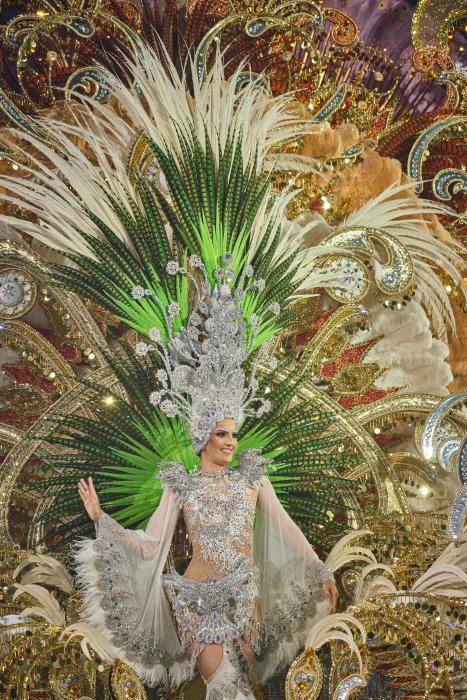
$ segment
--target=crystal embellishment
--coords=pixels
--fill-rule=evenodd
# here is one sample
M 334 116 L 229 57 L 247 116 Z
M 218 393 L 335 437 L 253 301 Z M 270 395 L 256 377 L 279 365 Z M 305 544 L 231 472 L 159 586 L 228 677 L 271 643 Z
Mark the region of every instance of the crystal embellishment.
M 162 360 L 163 368 L 157 372 L 158 385 L 149 395 L 150 404 L 159 407 L 170 418 L 180 417 L 187 422 L 194 450 L 199 453 L 206 444 L 215 425 L 224 418 L 230 418 L 239 423 L 248 415 L 261 416 L 270 409 L 270 401 L 257 396 L 258 384 L 255 374 L 260 359 L 258 355 L 252 363 L 247 381 L 242 366 L 253 351 L 257 335 L 264 316 L 276 316 L 281 312 L 278 303 L 271 304 L 261 317 L 251 312 L 248 322 L 244 318 L 242 302 L 247 293 L 260 293 L 264 286 L 264 280 L 252 278 L 252 269 L 248 266 L 237 280 L 237 273 L 230 266 L 233 259 L 230 253 L 223 255 L 222 266 L 214 271 L 215 282 L 212 287 L 203 263 L 198 256 L 191 256 L 190 265 L 196 275 L 183 268 L 175 261 L 168 261 L 167 270 L 170 275 L 187 275 L 194 287 L 197 296 L 185 327 L 176 332 L 180 308 L 176 302 L 172 302 L 165 308 L 161 300 L 154 297 L 165 317 L 168 338 L 166 344 L 157 332 L 149 334 L 155 345 L 138 342 L 136 349 L 138 356 L 156 351 Z M 140 299 L 148 292 L 141 287 L 134 287 L 133 298 Z M 200 274 L 204 279 L 200 283 Z

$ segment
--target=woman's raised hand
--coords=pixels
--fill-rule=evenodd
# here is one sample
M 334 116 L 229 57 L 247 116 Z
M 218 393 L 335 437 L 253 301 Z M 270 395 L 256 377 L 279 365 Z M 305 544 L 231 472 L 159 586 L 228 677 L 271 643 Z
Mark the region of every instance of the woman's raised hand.
M 101 509 L 98 497 L 93 484 L 92 478 L 90 476 L 87 483 L 85 479 L 80 479 L 78 486 L 78 491 L 89 516 L 94 521 L 99 520 L 101 513 Z

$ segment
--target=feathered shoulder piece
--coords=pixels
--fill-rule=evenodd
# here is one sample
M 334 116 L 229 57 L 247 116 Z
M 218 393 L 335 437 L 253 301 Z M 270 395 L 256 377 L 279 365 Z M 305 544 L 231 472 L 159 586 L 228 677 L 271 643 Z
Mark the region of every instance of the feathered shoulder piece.
M 260 450 L 254 449 L 249 449 L 238 454 L 238 468 L 236 471 L 245 479 L 253 483 L 259 480 L 263 476 L 268 474 L 268 468 L 272 463 L 272 459 L 267 459 L 262 456 Z
M 182 499 L 187 498 L 191 490 L 192 490 L 193 482 L 192 474 L 188 472 L 183 464 L 175 462 L 165 462 L 158 465 L 159 466 L 168 468 L 162 468 L 157 474 L 157 478 L 167 485 L 172 490 L 176 492 Z
M 199 467 L 189 472 L 182 463 L 172 462 L 165 462 L 158 465 L 163 468 L 157 473 L 157 478 L 167 485 L 171 490 L 175 491 L 182 500 L 188 498 L 190 494 L 203 483 L 203 477 L 214 477 L 228 475 L 237 481 L 244 481 L 252 487 L 260 478 L 268 473 L 267 467 L 273 460 L 266 459 L 261 455 L 260 450 L 250 449 L 238 454 L 238 467 L 214 472 L 203 472 Z

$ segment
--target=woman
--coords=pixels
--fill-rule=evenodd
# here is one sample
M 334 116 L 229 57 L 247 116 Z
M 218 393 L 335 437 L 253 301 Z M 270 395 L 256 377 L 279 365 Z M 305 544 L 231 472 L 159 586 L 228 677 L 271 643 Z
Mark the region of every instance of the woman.
M 162 498 L 144 533 L 126 530 L 101 510 L 91 478 L 79 481 L 78 490 L 88 514 L 96 524 L 97 540 L 81 542 L 77 555 L 79 577 L 83 588 L 85 617 L 102 630 L 115 647 L 116 654 L 132 665 L 144 681 L 152 684 L 160 682 L 166 668 L 173 684 L 180 683 L 196 665 L 206 684 L 208 700 L 253 698 L 250 681 L 253 671 L 263 682 L 282 665 L 289 662 L 305 642 L 308 630 L 316 617 L 335 610 L 336 588 L 332 576 L 280 504 L 265 471 L 266 461 L 254 450 L 238 455 L 239 468 L 229 468 L 237 443 L 236 422 L 225 418 L 217 423 L 200 453 L 200 467 L 190 474 L 179 464 L 158 473 L 165 486 Z M 193 556 L 184 574 L 163 572 L 180 511 L 184 517 L 193 550 Z

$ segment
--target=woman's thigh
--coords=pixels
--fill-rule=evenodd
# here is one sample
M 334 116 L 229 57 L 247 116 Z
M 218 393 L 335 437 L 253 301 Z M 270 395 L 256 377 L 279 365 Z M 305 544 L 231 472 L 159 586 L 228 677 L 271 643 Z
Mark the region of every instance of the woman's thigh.
M 202 677 L 206 681 L 216 672 L 222 661 L 224 653 L 224 646 L 221 644 L 207 644 L 200 653 L 197 659 L 197 667 Z M 249 645 L 242 639 L 240 641 L 241 651 L 250 666 L 254 660 L 255 656 L 253 651 Z M 187 649 L 189 656 L 196 651 L 197 642 L 193 642 Z

